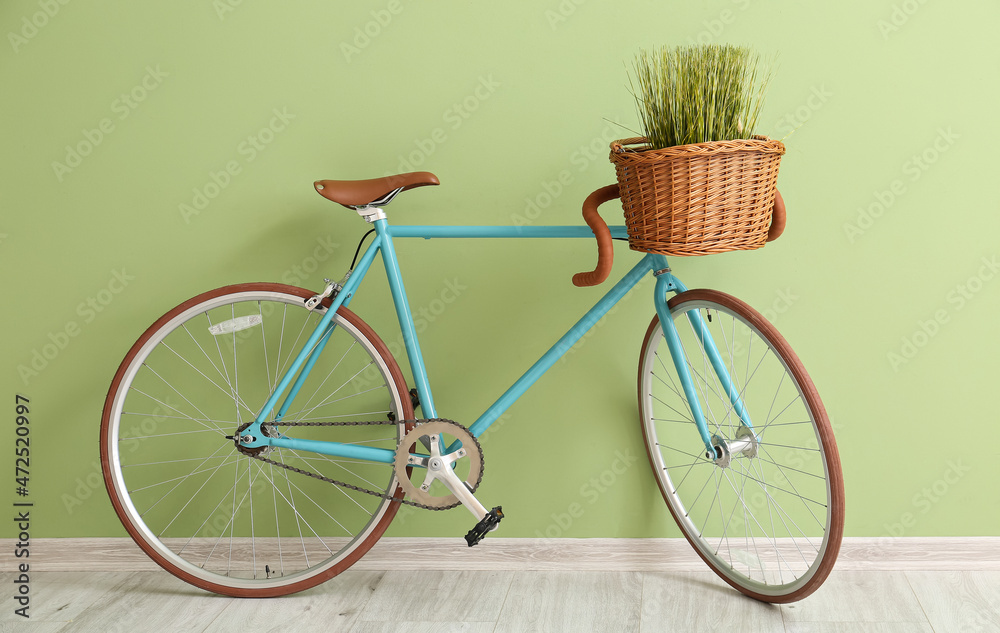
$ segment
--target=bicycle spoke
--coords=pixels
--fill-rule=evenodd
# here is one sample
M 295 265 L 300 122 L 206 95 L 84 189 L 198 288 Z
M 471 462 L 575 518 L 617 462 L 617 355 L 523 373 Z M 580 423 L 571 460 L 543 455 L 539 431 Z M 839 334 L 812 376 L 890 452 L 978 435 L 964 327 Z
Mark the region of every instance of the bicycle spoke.
M 303 410 L 307 409 L 309 405 L 325 384 L 332 377 L 334 372 L 339 368 L 343 361 L 354 347 L 356 346 L 356 342 L 353 342 L 329 371 L 324 379 L 320 383 L 302 406 Z M 326 333 L 320 338 L 320 342 L 327 341 L 334 330 L 331 326 Z
M 201 462 L 203 458 L 190 458 L 186 459 L 166 460 L 162 461 L 123 464 L 121 468 L 131 468 L 139 466 L 166 465 L 164 464 L 175 464 L 194 461 Z M 226 455 L 227 456 L 220 456 L 216 459 L 225 459 L 230 456 Z
M 706 477 L 704 483 L 695 498 L 690 507 L 685 509 L 684 517 L 688 517 L 697 505 L 697 503 L 704 491 L 712 480 Z M 704 525 L 702 526 L 702 530 L 699 530 L 699 537 L 703 532 Z M 714 463 L 707 461 L 703 462 L 714 466 Z M 714 497 L 710 505 L 710 511 L 713 502 L 714 504 Z M 680 486 L 676 487 L 679 489 Z
M 804 496 L 800 494 L 795 486 L 794 481 L 785 474 L 783 467 L 773 462 L 773 458 L 767 450 L 763 449 L 765 454 L 769 457 L 788 482 L 794 492 L 789 493 L 779 488 L 772 486 L 775 489 L 797 497 L 803 502 L 803 505 L 821 528 L 825 530 L 825 524 L 812 512 L 812 508 L 804 503 L 809 501 L 826 509 L 827 505 Z
M 296 455 L 300 460 L 307 465 L 311 465 L 315 462 L 329 463 L 352 475 L 373 488 L 380 487 L 366 478 L 343 465 L 345 463 L 351 463 L 368 465 L 368 463 L 362 462 L 343 462 L 330 459 L 328 456 L 319 454 L 317 459 L 312 459 Z M 362 509 L 364 508 L 358 504 Z
M 671 450 L 681 453 L 690 457 L 698 458 L 700 456 L 680 450 L 670 446 L 659 444 L 658 443 L 657 446 Z
M 791 407 L 795 402 L 801 398 L 801 394 L 797 394 L 793 400 L 786 405 L 772 420 L 772 421 L 765 424 L 761 432 L 765 429 L 775 420 L 779 419 L 781 415 Z
M 132 440 L 157 438 L 175 436 L 179 436 L 196 434 L 209 433 L 216 435 L 221 434 L 218 430 L 210 428 L 203 429 L 198 429 L 187 431 L 146 435 L 130 435 L 126 440 Z
M 783 466 L 774 461 L 770 459 L 766 459 L 758 455 L 757 459 L 767 462 L 784 469 L 789 470 L 796 472 L 825 481 L 825 477 L 787 466 Z
M 190 416 L 171 416 L 167 415 L 150 413 L 128 412 L 123 411 L 121 416 L 131 416 L 160 419 L 189 420 L 199 422 L 209 422 L 217 424 L 230 425 L 235 425 L 235 422 L 231 420 L 211 419 L 198 420 Z M 206 429 L 208 430 L 225 433 L 220 427 Z M 136 389 L 137 393 L 142 393 L 142 392 Z M 150 396 L 146 396 L 152 399 L 154 399 Z
M 743 506 L 745 519 L 746 519 L 746 513 L 748 509 L 744 501 L 743 500 L 745 496 L 744 493 L 747 478 L 744 474 L 743 481 L 743 488 L 738 493 L 730 478 L 727 475 L 727 479 L 734 492 L 737 496 L 737 498 Z M 761 531 L 762 534 L 765 534 L 765 531 L 751 510 L 749 516 L 753 519 L 755 523 Z M 780 560 L 784 560 L 781 556 L 776 547 L 775 548 L 776 554 Z M 755 552 L 757 552 L 756 548 L 756 544 L 754 544 Z M 758 560 L 760 559 L 758 551 Z M 785 566 L 788 566 L 787 561 Z M 790 565 L 788 569 L 791 569 Z
M 249 411 L 249 407 L 239 397 L 238 393 L 234 390 L 233 385 L 228 382 L 228 377 L 226 380 L 229 390 L 227 390 L 210 378 L 203 372 L 192 364 L 184 357 L 174 350 L 171 346 L 164 342 L 162 346 L 174 354 L 203 377 L 211 384 L 224 393 L 232 398 Z M 153 371 L 151 366 L 149 370 Z M 155 374 L 159 377 L 159 374 Z
M 330 398 L 338 393 L 341 389 L 349 384 L 359 375 L 371 366 L 373 363 L 369 363 L 363 367 L 349 379 L 334 391 L 327 395 L 327 397 L 317 405 L 309 409 L 300 411 L 299 414 L 309 413 L 330 403 L 328 402 Z
M 289 350 L 285 360 L 281 367 L 279 374 L 283 375 L 287 370 L 295 352 L 298 347 L 302 335 L 306 330 L 306 326 L 312 321 L 311 317 L 307 316 L 304 320 L 295 339 L 289 348 Z
M 781 558 L 777 545 L 777 535 L 775 530 L 773 513 L 770 499 L 767 493 L 767 489 L 766 485 L 761 485 L 762 490 L 765 494 L 765 499 L 767 503 L 768 517 L 771 529 L 773 547 L 776 557 Z M 752 464 L 761 480 L 765 480 L 762 470 L 758 461 L 753 461 Z M 779 584 L 783 584 L 783 577 L 780 565 L 778 566 L 779 580 Z
M 255 520 L 254 516 L 253 499 L 253 494 L 249 494 L 253 489 L 254 479 L 252 476 L 252 469 L 251 460 L 247 459 L 247 464 L 248 478 L 249 482 L 248 487 L 248 493 L 250 517 L 250 537 L 252 564 L 254 578 L 256 578 L 257 569 L 256 560 Z
M 669 385 L 656 373 L 652 374 L 655 377 L 681 399 L 684 406 L 691 408 L 684 393 L 682 388 L 679 388 L 674 381 L 673 372 L 668 370 L 660 358 L 658 353 L 655 356 L 665 374 L 670 378 L 671 382 Z
M 277 487 L 274 483 L 274 468 L 273 464 L 267 464 L 271 475 L 269 481 L 272 494 L 272 503 L 275 513 L 275 524 L 279 563 L 279 573 L 284 576 L 284 562 L 282 550 L 282 542 L 277 499 Z
M 319 408 L 332 405 L 356 397 L 380 390 L 384 390 L 385 386 L 378 386 L 370 389 L 345 396 L 317 406 L 307 411 L 308 414 Z M 297 417 L 291 421 L 300 422 L 314 420 L 319 420 L 337 418 L 350 417 L 353 415 L 360 415 L 388 413 L 388 409 L 381 411 L 376 411 L 363 414 L 344 414 L 332 416 L 330 415 L 308 418 L 302 417 Z M 301 410 L 299 413 L 302 414 Z
M 267 347 L 266 328 L 262 327 L 261 332 L 262 350 L 263 350 L 265 374 L 268 381 L 268 393 L 271 393 L 274 389 L 275 384 L 271 381 L 270 370 L 270 366 L 267 353 Z M 262 324 L 264 319 L 261 303 L 258 299 L 257 304 L 258 311 L 257 314 Z
M 236 404 L 237 421 L 240 421 L 239 410 L 239 399 L 233 387 L 221 348 L 218 336 L 212 336 L 218 353 L 220 363 L 222 366 L 225 378 L 225 382 L 229 385 L 229 394 L 233 399 L 235 406 Z M 209 332 L 214 325 L 207 311 L 204 314 L 209 324 Z M 234 352 L 235 354 L 235 345 Z
M 668 422 L 686 424 L 695 424 L 693 420 L 689 419 L 678 420 L 678 419 L 665 418 L 653 417 L 652 420 L 659 422 Z
M 666 403 L 654 395 L 651 394 L 651 397 L 680 415 L 684 415 L 682 412 L 671 406 Z M 691 422 L 694 423 L 694 419 L 691 419 Z
M 195 475 L 215 469 L 218 467 L 207 469 L 204 471 L 197 469 L 215 457 L 214 456 L 222 449 L 221 445 L 217 450 L 207 457 L 202 459 L 201 463 L 194 471 L 178 477 L 161 481 L 151 485 L 133 488 L 128 491 L 132 494 L 174 482 L 179 482 L 174 487 L 169 490 L 155 503 L 151 506 L 147 507 L 144 512 L 147 512 L 155 507 L 159 502 L 164 497 L 175 489 L 179 485 Z
M 211 420 L 211 418 L 205 414 L 196 407 L 194 407 L 201 415 L 203 419 L 197 419 L 188 415 L 176 408 L 148 394 L 134 386 L 132 390 L 154 401 L 179 413 L 188 419 L 199 424 L 209 430 L 216 432 L 220 435 L 224 436 L 226 432 L 222 429 L 217 427 L 212 427 L 204 423 L 204 420 Z M 163 381 L 166 385 L 179 394 L 175 388 L 167 382 Z M 148 368 L 145 364 L 144 367 Z

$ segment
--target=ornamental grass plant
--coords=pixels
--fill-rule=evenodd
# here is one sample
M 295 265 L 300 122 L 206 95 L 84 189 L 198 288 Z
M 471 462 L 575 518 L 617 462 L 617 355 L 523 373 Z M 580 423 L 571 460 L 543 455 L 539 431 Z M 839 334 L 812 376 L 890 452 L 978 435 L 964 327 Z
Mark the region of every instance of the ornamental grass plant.
M 761 62 L 759 55 L 748 48 L 730 45 L 699 45 L 642 50 L 636 56 L 633 68 L 635 77 L 630 80 L 644 134 L 653 149 L 705 142 L 752 138 L 771 73 Z

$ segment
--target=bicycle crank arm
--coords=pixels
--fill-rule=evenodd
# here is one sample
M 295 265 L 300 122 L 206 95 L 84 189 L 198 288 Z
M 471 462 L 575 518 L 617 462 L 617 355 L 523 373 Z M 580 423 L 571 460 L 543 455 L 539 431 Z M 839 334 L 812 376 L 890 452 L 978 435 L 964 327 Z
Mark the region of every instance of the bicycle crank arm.
M 484 506 L 480 503 L 462 480 L 456 474 L 450 463 L 444 460 L 431 458 L 427 465 L 429 474 L 433 474 L 434 478 L 442 482 L 453 495 L 480 521 L 489 513 Z

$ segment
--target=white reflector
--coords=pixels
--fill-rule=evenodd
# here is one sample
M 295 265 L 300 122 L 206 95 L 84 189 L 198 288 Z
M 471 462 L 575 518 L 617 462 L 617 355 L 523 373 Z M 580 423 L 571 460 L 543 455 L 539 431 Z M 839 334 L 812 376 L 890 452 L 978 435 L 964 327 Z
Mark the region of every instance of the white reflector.
M 209 328 L 209 332 L 213 335 L 218 336 L 218 335 L 227 334 L 253 327 L 262 323 L 262 316 L 258 314 L 239 317 L 215 324 Z

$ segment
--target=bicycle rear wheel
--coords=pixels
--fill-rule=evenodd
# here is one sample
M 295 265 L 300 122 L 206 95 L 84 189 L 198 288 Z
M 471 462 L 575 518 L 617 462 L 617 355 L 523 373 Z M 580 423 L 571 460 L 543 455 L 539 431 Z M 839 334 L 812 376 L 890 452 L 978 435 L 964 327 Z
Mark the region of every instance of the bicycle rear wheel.
M 116 512 L 134 541 L 163 568 L 185 581 L 212 592 L 241 597 L 277 596 L 304 590 L 336 575 L 358 560 L 382 535 L 398 509 L 398 502 L 329 483 L 301 473 L 307 471 L 401 499 L 403 495 L 391 466 L 282 449 L 260 454 L 299 470 L 281 468 L 238 451 L 231 437 L 241 425 L 251 422 L 329 306 L 329 300 L 312 312 L 303 305 L 313 292 L 290 286 L 262 283 L 226 287 L 204 293 L 174 308 L 150 327 L 128 352 L 113 381 L 105 403 L 101 432 L 101 453 L 105 483 Z M 276 432 L 290 437 L 352 443 L 395 450 L 403 430 L 388 420 L 414 418 L 403 375 L 385 345 L 362 320 L 341 307 L 326 334 L 327 344 L 283 421 L 322 423 L 329 422 L 383 421 L 385 425 L 275 426 Z
M 719 454 L 727 454 L 728 460 L 708 459 L 657 317 L 653 318 L 644 340 L 639 367 L 639 405 L 646 448 L 663 497 L 678 526 L 703 560 L 727 583 L 747 595 L 766 602 L 782 603 L 798 600 L 812 593 L 828 576 L 839 552 L 844 522 L 844 491 L 839 457 L 828 418 L 815 387 L 792 349 L 770 323 L 741 300 L 713 290 L 691 290 L 675 296 L 668 303 L 701 405 Z M 715 343 L 751 423 L 744 424 L 717 375 L 688 315 L 699 314 Z

